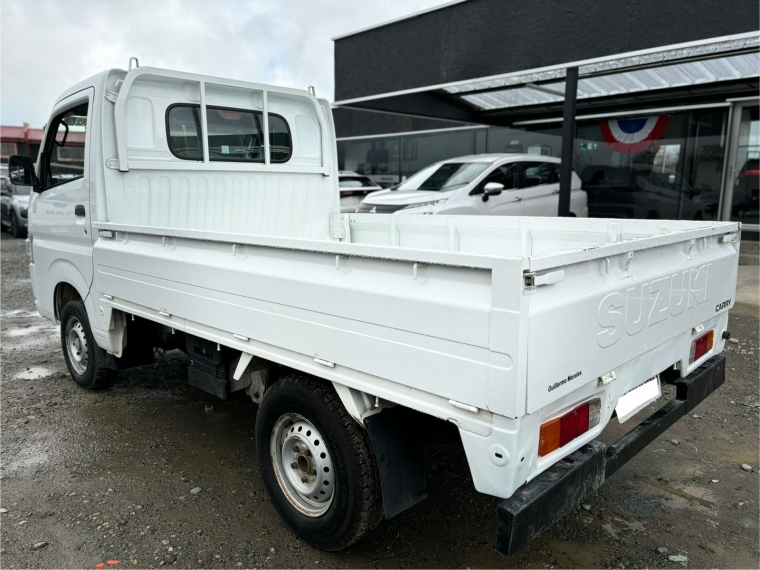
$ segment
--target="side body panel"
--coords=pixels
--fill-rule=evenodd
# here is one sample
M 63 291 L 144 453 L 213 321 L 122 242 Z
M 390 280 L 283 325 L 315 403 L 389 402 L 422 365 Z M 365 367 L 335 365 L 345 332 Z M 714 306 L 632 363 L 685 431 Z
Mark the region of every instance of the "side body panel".
M 114 304 L 126 300 L 181 331 L 187 320 L 227 332 L 230 341 L 242 337 L 329 362 L 484 409 L 488 407 L 489 376 L 495 367 L 511 368 L 509 356 L 495 362 L 489 347 L 492 294 L 491 272 L 487 270 L 437 266 L 418 268 L 416 278 L 411 264 L 397 261 L 362 258 L 338 259 L 328 254 L 119 233 L 116 239 L 99 239 L 95 254 L 98 293 L 114 297 Z M 102 298 L 101 305 L 112 306 L 110 299 Z

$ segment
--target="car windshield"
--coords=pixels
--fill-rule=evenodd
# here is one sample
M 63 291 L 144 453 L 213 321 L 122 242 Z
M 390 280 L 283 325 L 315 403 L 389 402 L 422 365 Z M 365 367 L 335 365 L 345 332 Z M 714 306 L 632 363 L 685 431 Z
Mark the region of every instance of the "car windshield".
M 395 188 L 400 191 L 409 190 L 437 191 L 446 190 L 469 183 L 473 180 L 488 167 L 488 163 L 475 162 L 469 163 L 458 163 L 452 162 L 432 165 L 418 172 Z

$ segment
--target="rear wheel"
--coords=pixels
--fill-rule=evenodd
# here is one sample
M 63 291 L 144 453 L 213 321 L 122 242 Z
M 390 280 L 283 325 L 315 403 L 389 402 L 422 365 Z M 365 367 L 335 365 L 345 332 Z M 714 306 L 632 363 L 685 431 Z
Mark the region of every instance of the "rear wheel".
M 257 454 L 264 484 L 279 514 L 290 527 L 313 546 L 326 551 L 340 550 L 358 541 L 382 521 L 382 503 L 379 478 L 375 457 L 365 432 L 348 414 L 331 386 L 298 374 L 282 378 L 266 391 L 260 407 L 256 425 Z
M 70 300 L 64 307 L 60 314 L 61 326 L 61 338 L 62 348 L 67 366 L 72 377 L 81 387 L 92 390 L 104 387 L 113 375 L 113 371 L 107 368 L 105 364 L 105 352 L 95 343 L 84 304 L 81 300 Z

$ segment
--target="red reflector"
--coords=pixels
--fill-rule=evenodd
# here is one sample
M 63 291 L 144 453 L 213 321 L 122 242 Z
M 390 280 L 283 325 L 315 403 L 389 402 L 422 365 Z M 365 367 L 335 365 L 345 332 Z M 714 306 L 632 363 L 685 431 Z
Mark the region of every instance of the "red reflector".
M 694 362 L 712 350 L 714 342 L 714 331 L 710 330 L 692 342 L 692 348 L 690 356 L 690 363 Z
M 589 403 L 588 402 L 579 406 L 573 410 L 560 417 L 560 447 L 565 445 L 580 435 L 588 430 L 589 420 Z
M 601 402 L 599 398 L 595 398 L 580 405 L 562 416 L 544 422 L 540 427 L 538 456 L 543 457 L 560 448 L 599 424 L 601 415 Z

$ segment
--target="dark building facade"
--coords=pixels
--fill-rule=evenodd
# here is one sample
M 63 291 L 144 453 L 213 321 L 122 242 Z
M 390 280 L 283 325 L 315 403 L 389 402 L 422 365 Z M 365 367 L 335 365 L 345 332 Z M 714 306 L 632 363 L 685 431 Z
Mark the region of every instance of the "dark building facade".
M 742 220 L 746 237 L 759 230 L 758 189 L 760 150 L 759 82 L 760 70 L 760 9 L 756 0 L 739 0 L 723 5 L 717 18 L 713 1 L 668 2 L 636 0 L 624 4 L 602 0 L 555 1 L 464 0 L 335 39 L 335 115 L 340 169 L 358 171 L 385 185 L 395 184 L 433 161 L 474 153 L 519 152 L 567 157 L 585 185 L 591 216 L 678 219 Z

